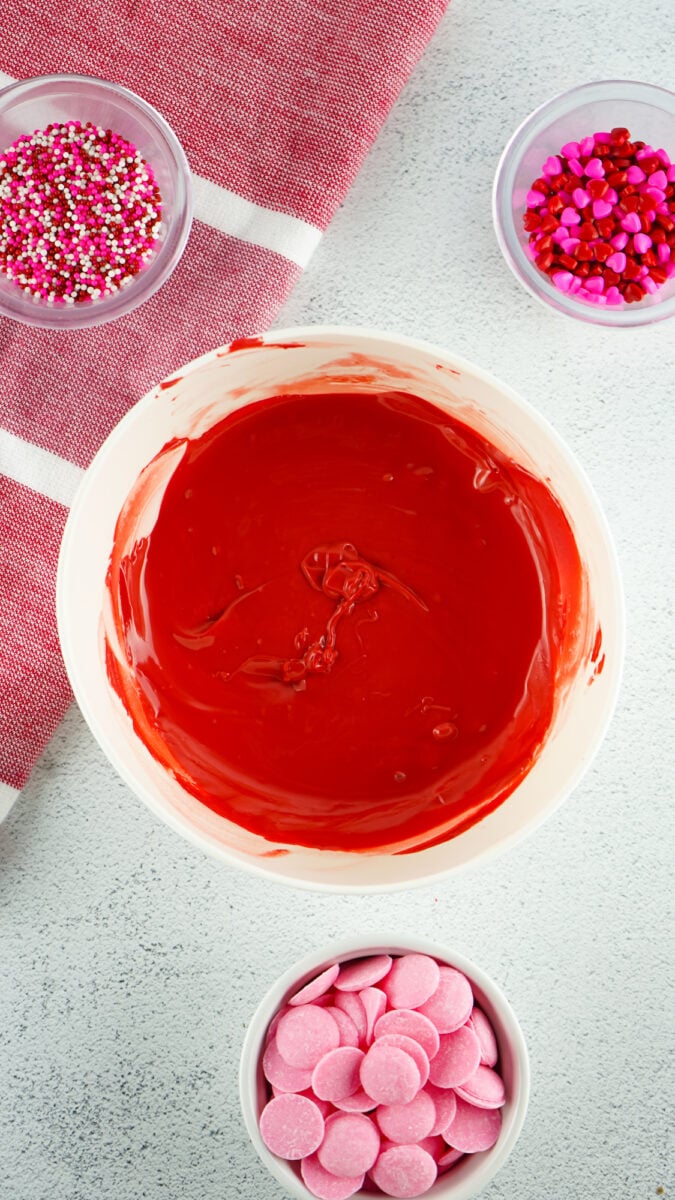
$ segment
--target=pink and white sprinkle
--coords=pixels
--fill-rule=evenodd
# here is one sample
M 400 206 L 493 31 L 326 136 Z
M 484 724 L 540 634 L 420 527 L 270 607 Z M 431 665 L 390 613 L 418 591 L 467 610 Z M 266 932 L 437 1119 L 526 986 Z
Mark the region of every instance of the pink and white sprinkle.
M 0 271 L 36 300 L 69 305 L 96 300 L 130 284 L 155 253 L 161 229 L 162 199 L 152 169 L 134 145 L 113 131 L 73 119 L 20 137 L 0 155 Z

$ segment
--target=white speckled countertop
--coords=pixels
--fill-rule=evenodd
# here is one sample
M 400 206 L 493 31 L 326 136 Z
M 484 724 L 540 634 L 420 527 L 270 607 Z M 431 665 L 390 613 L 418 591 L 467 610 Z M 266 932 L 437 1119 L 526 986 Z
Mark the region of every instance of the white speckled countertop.
M 500 150 L 521 118 L 552 94 L 592 78 L 639 78 L 668 87 L 675 73 L 675 15 L 671 0 L 637 6 L 627 0 L 533 4 L 522 0 L 453 0 L 449 13 L 278 324 L 357 323 L 430 338 L 492 370 L 546 413 L 588 470 L 610 520 L 621 561 L 628 609 L 628 647 L 623 691 L 608 737 L 583 784 L 547 824 L 501 860 L 443 885 L 391 897 L 329 898 L 275 887 L 212 862 L 157 822 L 116 777 L 73 708 L 0 834 L 0 1199 L 19 1200 L 282 1200 L 248 1142 L 238 1109 L 237 1070 L 242 1033 L 260 994 L 295 957 L 333 937 L 373 928 L 423 934 L 462 951 L 483 966 L 507 992 L 521 1020 L 531 1053 L 533 1085 L 529 1118 L 511 1160 L 484 1193 L 487 1200 L 650 1200 L 660 1187 L 675 1200 L 675 1181 L 667 1146 L 667 1114 L 673 1098 L 672 1039 L 668 1000 L 674 965 L 667 924 L 672 921 L 673 769 L 673 509 L 675 321 L 638 332 L 606 331 L 556 318 L 516 284 L 499 255 L 491 226 L 489 190 Z

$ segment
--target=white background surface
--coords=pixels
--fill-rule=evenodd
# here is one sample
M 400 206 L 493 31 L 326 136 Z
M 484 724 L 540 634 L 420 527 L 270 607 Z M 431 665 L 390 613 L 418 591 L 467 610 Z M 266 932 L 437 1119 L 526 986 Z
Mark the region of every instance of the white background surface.
M 673 509 L 675 322 L 632 333 L 605 331 L 555 317 L 520 289 L 501 260 L 490 225 L 490 188 L 499 153 L 514 128 L 532 108 L 557 92 L 592 78 L 629 77 L 671 86 L 675 72 L 675 11 L 670 0 L 643 5 L 599 0 L 456 0 L 281 319 L 282 323 L 354 322 L 430 338 L 490 369 L 541 409 L 573 448 L 595 483 L 614 533 L 624 574 L 628 613 L 627 663 L 619 709 L 594 767 L 559 813 L 525 843 L 494 864 L 441 886 L 391 897 L 335 898 L 294 892 L 250 878 L 207 859 L 157 822 L 115 776 L 73 709 L 0 833 L 0 1198 L 9 1200 L 279 1200 L 281 1192 L 253 1155 L 238 1112 L 237 1069 L 242 1033 L 262 991 L 297 957 L 335 937 L 372 929 L 427 935 L 472 957 L 504 987 L 520 1018 L 531 1053 L 533 1088 L 529 1117 L 513 1156 L 485 1193 L 486 1200 L 649 1200 L 661 1186 L 675 1199 L 666 1117 L 672 1101 L 672 962 L 666 930 L 672 919 L 673 620 Z

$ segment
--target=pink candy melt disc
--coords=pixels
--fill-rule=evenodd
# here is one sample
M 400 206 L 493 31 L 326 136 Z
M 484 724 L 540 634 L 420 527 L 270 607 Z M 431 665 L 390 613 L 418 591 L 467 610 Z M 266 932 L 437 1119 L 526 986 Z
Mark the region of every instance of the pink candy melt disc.
M 302 1160 L 301 1165 L 301 1174 L 303 1181 L 310 1192 L 320 1200 L 346 1200 L 360 1190 L 364 1182 L 364 1173 L 353 1178 L 338 1177 L 325 1170 L 321 1165 L 316 1154 Z
M 396 1146 L 382 1152 L 370 1175 L 376 1185 L 388 1196 L 402 1198 L 412 1198 L 420 1196 L 431 1187 L 437 1176 L 437 1165 L 431 1155 L 417 1145 Z
M 496 1071 L 480 1064 L 473 1074 L 460 1085 L 455 1088 L 456 1093 L 472 1105 L 483 1108 L 500 1108 L 505 1102 L 505 1090 L 503 1081 Z
M 328 1052 L 317 1064 L 312 1075 L 312 1087 L 316 1095 L 321 1099 L 334 1102 L 342 1100 L 354 1094 L 360 1088 L 360 1067 L 365 1053 L 356 1047 L 342 1046 Z
M 472 1076 L 480 1064 L 480 1045 L 477 1037 L 472 1029 L 465 1025 L 451 1033 L 441 1035 L 439 1049 L 430 1066 L 430 1079 L 433 1084 L 446 1088 L 453 1088 L 462 1084 Z
M 429 1018 L 441 1034 L 453 1032 L 466 1022 L 472 1011 L 473 1001 L 471 986 L 463 974 L 451 968 L 442 968 L 438 986 L 432 996 L 424 1003 L 417 1008 Z
M 383 983 L 383 989 L 387 994 L 391 1008 L 415 1009 L 424 1003 L 436 990 L 440 977 L 439 967 L 435 960 L 426 955 L 414 953 L 402 956 L 394 961 L 388 975 Z
M 260 1131 L 265 1144 L 273 1153 L 290 1160 L 299 1160 L 316 1151 L 324 1139 L 324 1120 L 317 1106 L 309 1098 L 293 1094 L 285 1094 L 270 1100 L 262 1112 L 260 1119 Z
M 458 1097 L 455 1117 L 446 1130 L 444 1135 L 446 1140 L 452 1147 L 465 1153 L 481 1152 L 491 1148 L 497 1141 L 501 1127 L 501 1112 L 497 1109 L 483 1109 L 477 1108 Z
M 290 1010 L 282 1018 L 277 1029 L 276 1038 L 279 1051 L 288 1064 L 296 1068 L 313 1069 L 324 1054 L 338 1046 L 340 1041 L 340 1034 L 336 1023 L 327 1011 L 313 1004 L 308 1004 Z
M 298 991 L 287 1003 L 291 1006 L 298 1006 L 313 1002 L 329 990 L 338 978 L 340 971 L 340 964 L 334 964 Z
M 372 986 L 384 978 L 390 970 L 392 963 L 392 958 L 387 953 L 348 963 L 342 967 L 339 978 L 335 984 L 336 990 L 341 991 L 359 991 L 364 988 Z
M 404 1050 L 395 1045 L 384 1044 L 381 1039 L 372 1045 L 365 1056 L 360 1069 L 361 1084 L 365 1092 L 380 1104 L 404 1104 L 412 1100 L 421 1087 L 421 1076 L 415 1060 Z
M 364 1173 L 370 1169 L 377 1159 L 380 1147 L 380 1138 L 372 1119 L 362 1114 L 338 1113 L 329 1118 L 325 1125 L 325 1136 L 317 1152 L 320 1164 L 333 1175 L 350 1178 Z

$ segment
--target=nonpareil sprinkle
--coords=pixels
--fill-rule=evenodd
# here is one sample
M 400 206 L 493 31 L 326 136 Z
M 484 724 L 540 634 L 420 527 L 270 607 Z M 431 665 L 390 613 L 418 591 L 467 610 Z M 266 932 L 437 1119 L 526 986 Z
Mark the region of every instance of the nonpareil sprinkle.
M 631 138 L 628 128 L 618 127 L 566 143 L 557 155 L 549 155 L 528 192 L 523 225 L 529 236 L 528 255 L 558 290 L 586 302 L 604 306 L 638 302 L 657 291 L 675 272 L 675 168 L 667 152 Z
M 90 302 L 128 285 L 150 260 L 156 248 L 161 226 L 162 200 L 152 169 L 133 144 L 111 130 L 73 120 L 20 136 L 0 157 L 0 271 L 37 301 L 67 305 Z

